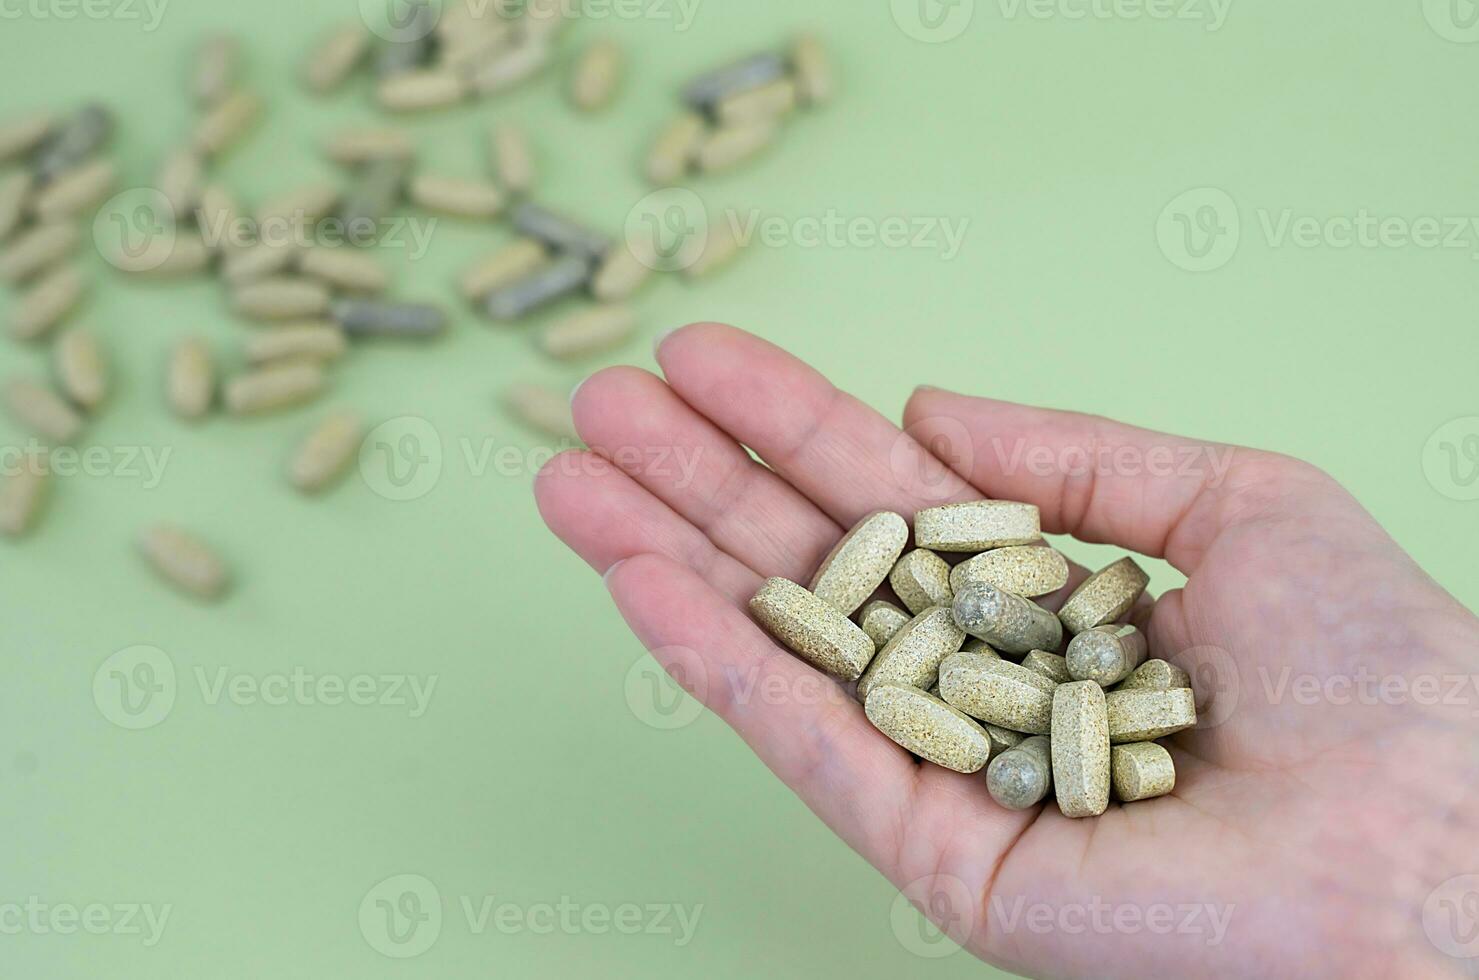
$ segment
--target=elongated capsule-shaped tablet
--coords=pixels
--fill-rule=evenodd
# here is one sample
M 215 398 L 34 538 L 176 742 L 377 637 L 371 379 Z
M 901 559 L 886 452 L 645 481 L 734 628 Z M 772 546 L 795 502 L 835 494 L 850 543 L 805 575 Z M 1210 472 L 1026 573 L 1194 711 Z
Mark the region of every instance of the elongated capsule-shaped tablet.
M 1021 662 L 1021 666 L 1041 674 L 1056 683 L 1067 683 L 1076 679 L 1070 672 L 1066 658 L 1060 655 L 1040 650 L 1034 650 L 1025 655 Z
M 1052 764 L 1049 736 L 1037 735 L 1025 739 L 994 758 L 987 768 L 987 788 L 993 799 L 1006 809 L 1016 811 L 1025 810 L 1041 802 L 1052 788 Z
M 181 147 L 168 154 L 161 165 L 156 178 L 157 189 L 171 205 L 173 219 L 184 222 L 194 209 L 202 188 L 204 169 L 201 160 L 192 147 Z
M 58 338 L 54 350 L 54 363 L 57 380 L 63 392 L 73 403 L 90 412 L 95 411 L 106 397 L 108 386 L 107 365 L 97 338 L 92 332 L 80 328 L 68 331 Z
M 811 592 L 835 607 L 845 616 L 849 616 L 858 609 L 889 576 L 907 542 L 909 531 L 907 523 L 901 515 L 887 511 L 878 511 L 864 517 L 845 534 L 822 561 L 809 586 Z
M 683 90 L 683 100 L 696 111 L 707 112 L 718 102 L 737 93 L 762 86 L 785 76 L 787 69 L 786 61 L 781 55 L 771 52 L 762 52 L 723 66 L 693 79 Z
M 738 125 L 779 119 L 792 112 L 797 104 L 797 91 L 795 82 L 789 78 L 781 78 L 759 87 L 734 94 L 723 99 L 714 105 L 714 114 L 721 125 Z
M 214 399 L 215 385 L 215 371 L 209 346 L 201 338 L 186 338 L 176 345 L 171 355 L 167 372 L 166 395 L 169 406 L 177 416 L 189 420 L 200 418 L 208 412 Z
M 504 194 L 490 182 L 428 174 L 418 174 L 410 180 L 409 199 L 418 207 L 460 217 L 485 219 L 497 216 L 505 206 Z
M 29 152 L 38 146 L 56 126 L 56 116 L 49 112 L 36 112 L 20 116 L 10 117 L 0 121 L 0 162 L 6 162 Z
M 574 425 L 568 396 L 544 386 L 525 383 L 517 383 L 507 387 L 503 394 L 503 404 L 512 415 L 527 426 L 543 434 L 560 439 L 579 441 L 579 436 Z
M 1044 546 L 1008 546 L 979 554 L 954 567 L 951 573 L 951 587 L 958 592 L 970 584 L 981 582 L 1026 598 L 1042 596 L 1066 586 L 1069 576 L 1069 568 L 1066 558 L 1055 549 Z
M 345 224 L 346 240 L 352 244 L 368 244 L 378 240 L 382 231 L 381 222 L 403 199 L 410 167 L 408 161 L 388 159 L 370 163 L 364 168 L 359 181 L 347 195 L 341 211 L 341 218 Z
M 289 464 L 289 479 L 293 486 L 304 493 L 314 493 L 324 490 L 343 475 L 357 455 L 364 432 L 363 422 L 357 414 L 349 411 L 337 411 L 325 418 L 298 446 Z
M 43 452 L 27 452 L 20 455 L 17 467 L 0 477 L 0 534 L 11 538 L 22 536 L 34 528 L 39 520 L 49 494 L 51 478 L 47 455 Z
M 371 37 L 362 22 L 354 21 L 336 26 L 323 36 L 306 57 L 301 70 L 301 77 L 305 86 L 315 94 L 325 94 L 338 88 L 363 61 L 369 49 Z
M 219 156 L 246 135 L 260 115 L 262 107 L 259 97 L 247 90 L 239 89 L 226 96 L 199 120 L 193 134 L 193 143 L 197 151 L 207 157 Z
M 757 156 L 774 142 L 778 129 L 776 122 L 772 119 L 759 119 L 748 122 L 721 126 L 708 132 L 698 146 L 695 157 L 698 168 L 705 173 L 714 173 L 727 171 Z
M 549 261 L 548 253 L 543 244 L 533 239 L 519 238 L 495 252 L 468 269 L 461 278 L 460 285 L 463 296 L 474 303 L 490 293 L 530 275 Z
M 1194 694 L 1190 688 L 1176 688 L 1164 690 L 1122 688 L 1107 693 L 1110 736 L 1115 744 L 1152 741 L 1195 726 L 1197 719 Z
M 591 292 L 594 297 L 606 303 L 626 299 L 636 292 L 650 277 L 657 264 L 656 255 L 639 256 L 629 243 L 619 243 L 610 249 L 598 267 L 591 281 Z
M 75 222 L 62 220 L 36 225 L 20 235 L 0 253 L 0 282 L 13 283 L 27 279 L 53 266 L 75 251 L 81 239 Z
M 1165 690 L 1180 688 L 1191 688 L 1190 678 L 1185 670 L 1161 659 L 1152 659 L 1146 661 L 1118 686 L 1118 690 L 1144 689 Z
M 947 552 L 977 552 L 991 549 L 1031 544 L 1041 537 L 1039 509 L 1034 505 L 1003 500 L 982 500 L 973 502 L 950 504 L 924 509 L 915 514 L 915 534 L 919 546 Z
M 862 630 L 835 609 L 795 583 L 779 578 L 770 578 L 749 602 L 750 611 L 765 629 L 813 666 L 831 675 L 850 681 L 858 679 L 875 654 L 873 643 Z
M 804 34 L 796 39 L 792 46 L 789 59 L 799 96 L 803 103 L 810 106 L 821 105 L 831 100 L 835 86 L 833 70 L 824 47 L 816 35 Z
M 106 146 L 112 135 L 114 127 L 113 112 L 97 102 L 85 106 L 56 124 L 35 149 L 31 163 L 38 182 L 45 183 L 54 180 L 63 173 L 80 165 Z
M 1053 781 L 1060 810 L 1064 816 L 1072 818 L 1101 815 L 1108 807 L 1110 787 L 1110 737 L 1104 690 L 1094 681 L 1077 681 L 1057 686 L 1053 696 L 1051 749 Z
M 232 297 L 234 307 L 238 313 L 251 318 L 269 320 L 312 318 L 327 313 L 331 299 L 330 290 L 321 283 L 305 279 L 288 277 L 275 277 L 249 282 L 236 288 Z
M 151 247 L 142 253 L 136 261 L 125 254 L 111 257 L 111 261 L 123 271 L 141 274 L 155 278 L 177 278 L 201 273 L 209 267 L 214 254 L 199 234 L 181 232 L 167 239 L 160 239 L 157 243 L 158 248 Z
M 545 354 L 558 360 L 573 360 L 594 355 L 619 346 L 630 338 L 637 326 L 636 316 L 630 307 L 620 304 L 605 304 L 584 309 L 548 325 L 541 334 L 540 345 Z
M 311 400 L 319 395 L 325 387 L 326 377 L 322 367 L 317 363 L 305 361 L 294 361 L 278 364 L 271 364 L 258 368 L 227 383 L 224 392 L 224 400 L 228 411 L 236 415 L 258 414 L 295 406 Z
M 1146 638 L 1136 627 L 1128 625 L 1108 625 L 1082 631 L 1069 642 L 1066 657 L 1067 667 L 1075 680 L 1092 680 L 1104 687 L 1110 687 L 1127 678 L 1144 661 L 1147 650 Z
M 519 125 L 504 123 L 494 128 L 490 140 L 492 169 L 499 182 L 511 195 L 526 195 L 532 190 L 535 180 L 535 164 L 533 151 L 526 131 Z
M 1153 741 L 1112 746 L 1110 758 L 1112 787 L 1115 797 L 1124 802 L 1133 802 L 1168 795 L 1175 788 L 1175 766 L 1169 751 Z
M 338 131 L 330 136 L 324 146 L 325 154 L 333 161 L 342 165 L 351 166 L 381 160 L 408 160 L 414 153 L 414 145 L 409 135 L 403 130 L 387 127 L 363 127 Z
M 581 255 L 568 255 L 549 262 L 530 274 L 488 294 L 484 301 L 487 312 L 493 319 L 506 321 L 516 319 L 579 290 L 585 285 L 591 275 L 589 260 Z
M 35 181 L 29 171 L 17 171 L 0 178 L 0 243 L 9 238 L 19 226 L 29 207 L 29 198 Z
M 916 615 L 933 606 L 950 606 L 954 600 L 949 583 L 949 567 L 939 556 L 926 549 L 915 549 L 898 560 L 888 577 L 891 587 L 911 613 Z
M 372 255 L 346 247 L 315 247 L 303 251 L 297 267 L 301 274 L 340 290 L 357 293 L 376 294 L 383 292 L 389 284 L 389 271 Z
M 902 747 L 928 761 L 957 772 L 974 773 L 985 767 L 990 757 L 991 745 L 989 737 L 978 723 L 945 702 L 913 687 L 881 683 L 870 691 L 865 702 L 865 714 L 874 727 Z
M 530 202 L 522 202 L 513 209 L 512 220 L 515 228 L 523 235 L 541 241 L 552 251 L 576 253 L 591 261 L 599 261 L 612 245 L 610 238 L 558 213 Z
M 876 647 L 881 650 L 912 618 L 906 611 L 885 600 L 874 600 L 863 606 L 858 618 L 859 624 L 864 631 L 873 641 Z
M 45 222 L 74 217 L 94 208 L 108 196 L 116 181 L 116 168 L 112 161 L 100 158 L 80 165 L 57 176 L 54 180 L 34 194 L 31 201 L 32 210 L 38 220 Z
M 377 337 L 429 338 L 442 333 L 447 325 L 447 315 L 441 307 L 431 304 L 392 302 L 368 299 L 340 299 L 332 304 L 330 316 L 350 337 Z
M 196 224 L 203 241 L 213 251 L 219 253 L 245 249 L 252 244 L 247 222 L 243 221 L 237 201 L 225 187 L 218 183 L 210 183 L 201 188 L 195 210 Z
M 1059 612 L 1059 617 L 1065 629 L 1074 634 L 1115 621 L 1129 612 L 1149 584 L 1149 577 L 1132 558 L 1125 557 L 1091 575 L 1067 599 Z
M 245 341 L 244 350 L 248 362 L 255 365 L 295 359 L 329 362 L 336 360 L 347 351 L 347 342 L 344 332 L 337 324 L 326 322 L 308 322 L 268 328 L 254 333 Z
M 306 227 L 321 218 L 334 213 L 342 197 L 342 189 L 328 181 L 313 181 L 290 189 L 262 203 L 257 210 L 256 218 L 260 226 L 272 221 L 282 222 L 292 228 Z
M 1051 730 L 1053 693 L 1058 685 L 1043 675 L 991 654 L 961 650 L 945 658 L 939 665 L 938 678 L 942 699 L 975 718 L 1012 731 L 1045 735 Z
M 240 58 L 240 45 L 236 38 L 224 34 L 206 38 L 197 50 L 191 81 L 191 93 L 197 104 L 207 107 L 217 104 L 231 91 L 236 77 Z
M 486 96 L 513 88 L 536 75 L 550 63 L 551 49 L 542 39 L 526 38 L 516 45 L 495 50 L 490 58 L 467 71 L 467 82 L 476 93 Z
M 1059 648 L 1062 640 L 1062 627 L 1055 615 L 1029 600 L 984 584 L 975 584 L 955 594 L 953 607 L 957 623 L 970 634 L 986 641 L 1001 653 L 1021 655 L 1038 648 L 1050 652 Z
M 741 253 L 743 247 L 736 231 L 729 221 L 709 224 L 703 250 L 698 257 L 682 269 L 683 276 L 691 280 L 700 279 L 712 274 L 726 266 Z
M 392 18 L 380 33 L 387 39 L 377 52 L 375 71 L 382 78 L 412 70 L 425 63 L 430 57 L 435 45 L 435 28 L 440 15 L 441 5 L 418 0 L 391 8 Z
M 460 102 L 468 93 L 468 88 L 463 78 L 458 73 L 445 69 L 434 68 L 423 70 L 402 72 L 385 77 L 377 85 L 377 98 L 380 105 L 387 110 L 402 112 L 417 111 L 446 107 Z
M 223 261 L 221 275 L 230 286 L 237 287 L 279 276 L 295 267 L 302 251 L 298 245 L 290 241 L 285 240 L 276 242 L 262 242 L 229 254 Z
M 50 388 L 38 382 L 24 378 L 16 378 L 6 382 L 3 393 L 6 407 L 17 423 L 44 439 L 55 444 L 70 444 L 82 432 L 83 420 L 77 412 Z
M 512 21 L 499 15 L 483 3 L 481 10 L 469 11 L 467 5 L 454 3 L 445 8 L 437 25 L 437 60 L 441 66 L 461 73 L 469 79 L 474 70 L 517 42 Z
M 655 140 L 647 156 L 645 171 L 648 180 L 657 186 L 667 186 L 679 180 L 695 162 L 699 147 L 706 138 L 708 127 L 703 117 L 694 111 L 679 116 L 669 123 Z
M 156 525 L 143 531 L 138 540 L 138 547 L 145 560 L 163 579 L 183 592 L 203 600 L 216 600 L 223 596 L 229 583 L 229 575 L 224 563 L 214 550 L 194 535 L 172 525 Z
M 869 691 L 877 684 L 898 684 L 927 690 L 935 685 L 941 663 L 946 657 L 959 651 L 966 635 L 954 624 L 948 607 L 934 607 L 911 620 L 877 654 L 858 682 L 858 698 L 866 700 Z
M 11 313 L 10 332 L 13 339 L 24 341 L 40 339 L 71 313 L 82 300 L 86 291 L 86 283 L 81 272 L 75 265 L 66 264 L 57 267 L 38 280 L 23 294 Z
M 623 53 L 620 45 L 610 39 L 601 39 L 590 44 L 580 55 L 575 63 L 570 82 L 570 98 L 575 108 L 588 112 L 598 111 L 609 105 L 615 95 L 620 83 L 623 64 Z

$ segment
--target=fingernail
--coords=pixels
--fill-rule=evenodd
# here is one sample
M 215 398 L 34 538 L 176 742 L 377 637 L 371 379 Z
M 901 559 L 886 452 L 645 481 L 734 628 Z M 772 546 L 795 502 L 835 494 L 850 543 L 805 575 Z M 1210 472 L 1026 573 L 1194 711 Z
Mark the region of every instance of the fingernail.
M 653 342 L 653 353 L 656 358 L 662 345 L 678 328 L 669 328 L 656 335 Z
M 587 376 L 576 383 L 569 393 L 569 398 L 572 405 L 581 387 L 588 381 L 590 376 Z
M 628 559 L 621 559 L 611 564 L 602 576 L 603 582 L 609 590 L 612 577 L 620 566 Z

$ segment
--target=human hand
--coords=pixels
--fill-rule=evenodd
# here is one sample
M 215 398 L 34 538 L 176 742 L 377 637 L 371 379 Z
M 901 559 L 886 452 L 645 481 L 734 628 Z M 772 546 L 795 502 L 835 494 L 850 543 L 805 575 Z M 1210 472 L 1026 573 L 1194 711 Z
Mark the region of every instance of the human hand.
M 835 831 L 976 956 L 1017 972 L 1049 976 L 1272 975 L 1414 975 L 1457 967 L 1432 941 L 1435 888 L 1468 868 L 1479 811 L 1479 752 L 1472 685 L 1453 704 L 1451 678 L 1470 679 L 1479 636 L 1477 619 L 1427 576 L 1338 484 L 1311 466 L 1275 454 L 1199 443 L 1094 418 L 921 389 L 910 399 L 901 430 L 785 352 L 737 329 L 707 323 L 675 332 L 657 350 L 667 382 L 637 368 L 610 368 L 588 379 L 574 398 L 576 424 L 591 452 L 555 458 L 535 482 L 540 509 L 551 529 L 600 572 L 627 623 L 663 666 L 731 727 Z M 1192 674 L 1203 723 L 1170 739 L 1178 780 L 1171 796 L 1111 809 L 1098 819 L 1067 820 L 1051 805 L 1009 813 L 988 797 L 984 779 L 920 763 L 873 728 L 848 692 L 778 646 L 746 615 L 745 604 L 767 576 L 805 583 L 838 538 L 859 518 L 880 508 L 901 512 L 983 496 L 1035 503 L 1046 530 L 1168 559 L 1189 581 L 1135 611 L 1152 651 Z M 1041 459 L 1167 460 L 1174 466 L 1042 467 L 1021 465 L 1035 446 Z M 653 447 L 681 451 L 689 466 L 651 466 Z M 1418 678 L 1436 679 L 1438 699 L 1418 695 Z M 1065 591 L 1040 601 L 1054 609 L 1084 574 L 1079 568 Z

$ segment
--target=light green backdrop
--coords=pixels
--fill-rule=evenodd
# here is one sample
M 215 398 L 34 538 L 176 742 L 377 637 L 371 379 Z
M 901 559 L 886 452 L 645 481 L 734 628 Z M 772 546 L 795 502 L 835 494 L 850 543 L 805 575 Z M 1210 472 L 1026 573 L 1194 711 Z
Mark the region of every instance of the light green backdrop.
M 282 458 L 308 417 L 181 427 L 160 408 L 161 360 L 176 337 L 204 331 L 225 351 L 238 332 L 213 285 L 124 282 L 89 254 L 100 283 L 82 320 L 107 336 L 120 381 L 90 444 L 172 453 L 160 484 L 122 473 L 63 481 L 41 534 L 0 548 L 0 610 L 7 681 L 0 689 L 0 903 L 170 905 L 163 935 L 0 933 L 0 972 L 16 977 L 973 976 L 983 970 L 964 954 L 925 960 L 892 888 L 835 839 L 710 716 L 671 732 L 653 727 L 645 660 L 590 573 L 542 528 L 529 493 L 538 440 L 497 413 L 499 386 L 521 377 L 570 385 L 581 376 L 540 362 L 525 329 L 495 329 L 460 308 L 450 337 L 424 349 L 383 346 L 357 353 L 337 376 L 333 399 L 381 418 L 425 418 L 441 448 L 442 474 L 419 499 L 391 501 L 359 477 L 311 503 L 283 487 Z M 664 281 L 639 300 L 648 334 L 695 319 L 726 319 L 784 344 L 891 416 L 918 382 L 1109 414 L 1142 424 L 1302 454 L 1337 474 L 1444 585 L 1479 606 L 1472 566 L 1479 492 L 1469 460 L 1451 472 L 1441 444 L 1477 435 L 1479 240 L 1471 101 L 1479 46 L 1443 3 L 1367 3 L 1177 0 L 1193 19 L 1149 17 L 1138 4 L 985 0 L 944 8 L 881 0 L 702 0 L 684 31 L 669 0 L 642 0 L 644 15 L 581 23 L 572 39 L 612 33 L 630 46 L 631 74 L 615 110 L 592 120 L 568 112 L 552 79 L 505 98 L 411 122 L 430 165 L 475 174 L 487 124 L 511 118 L 536 131 L 548 200 L 616 232 L 643 190 L 636 163 L 687 75 L 815 24 L 835 50 L 843 91 L 834 107 L 799 119 L 758 167 L 693 186 L 713 204 L 758 208 L 804 236 L 809 219 L 947 220 L 966 234 L 954 256 L 937 233 L 910 248 L 867 247 L 862 240 L 757 247 L 725 275 L 698 286 Z M 364 88 L 318 103 L 301 97 L 291 79 L 308 38 L 357 11 L 351 2 L 169 3 L 153 31 L 143 0 L 94 0 L 95 19 L 58 0 L 2 6 L 0 115 L 102 97 L 123 117 L 117 148 L 129 184 L 142 184 L 191 119 L 181 87 L 190 43 L 211 28 L 245 37 L 252 81 L 270 104 L 268 123 L 221 171 L 249 201 L 329 170 L 314 151 L 326 129 L 375 117 Z M 224 606 L 200 608 L 158 585 L 131 553 L 131 535 L 159 518 L 198 528 L 228 555 L 240 581 Z M 219 676 L 266 679 L 300 670 L 344 684 L 361 674 L 436 677 L 428 707 L 283 703 L 213 689 Z M 421 956 L 397 962 L 376 951 L 376 903 L 402 874 L 423 876 L 440 898 L 442 928 Z M 394 256 L 400 295 L 449 299 L 455 273 L 506 233 L 443 221 L 424 261 Z M 119 651 L 142 645 L 158 679 L 173 670 L 176 699 L 157 726 L 120 728 L 115 671 L 143 678 Z M 1341 248 L 1341 223 L 1304 240 L 1282 224 L 1391 218 L 1382 242 Z M 644 907 L 703 908 L 686 945 Z M 544 926 L 540 904 L 571 903 L 576 925 L 510 933 L 497 922 Z M 1456 247 L 1427 247 L 1422 218 L 1464 222 Z M 605 922 L 632 902 L 649 930 L 622 936 Z M 42 352 L 0 349 L 4 369 L 43 370 Z M 512 446 L 514 463 L 477 471 L 480 452 Z M 475 914 L 486 896 L 505 909 L 479 931 Z M 623 356 L 650 366 L 646 337 Z

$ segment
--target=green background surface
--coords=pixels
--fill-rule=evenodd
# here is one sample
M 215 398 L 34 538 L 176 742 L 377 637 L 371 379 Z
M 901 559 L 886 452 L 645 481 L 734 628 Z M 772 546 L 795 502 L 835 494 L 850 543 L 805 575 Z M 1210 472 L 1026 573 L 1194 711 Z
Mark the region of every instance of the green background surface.
M 419 499 L 390 501 L 359 476 L 312 502 L 284 487 L 282 461 L 313 413 L 182 427 L 161 407 L 162 360 L 178 337 L 203 332 L 225 353 L 246 327 L 227 313 L 215 283 L 128 282 L 88 252 L 98 283 L 81 322 L 107 337 L 118 390 L 87 444 L 172 453 L 159 486 L 121 475 L 63 480 L 40 534 L 0 546 L 0 612 L 7 681 L 0 689 L 0 902 L 170 904 L 168 927 L 153 947 L 137 935 L 0 934 L 0 972 L 12 977 L 981 976 L 984 968 L 962 953 L 930 960 L 912 953 L 894 889 L 837 840 L 710 715 L 661 731 L 641 704 L 650 665 L 588 570 L 545 531 L 528 492 L 542 442 L 498 413 L 496 391 L 516 378 L 571 385 L 583 374 L 540 361 L 528 329 L 493 328 L 459 305 L 450 336 L 425 347 L 360 349 L 337 373 L 332 399 L 380 419 L 424 418 L 442 447 L 442 475 Z M 610 34 L 630 46 L 631 70 L 616 108 L 592 119 L 566 109 L 557 72 L 509 96 L 409 121 L 429 167 L 480 174 L 485 127 L 504 118 L 528 125 L 542 157 L 543 198 L 614 232 L 643 193 L 637 162 L 688 75 L 815 25 L 830 42 L 842 85 L 835 105 L 794 121 L 777 150 L 745 171 L 692 184 L 711 206 L 754 207 L 794 228 L 830 214 L 876 224 L 890 217 L 968 222 L 963 247 L 761 246 L 701 286 L 664 280 L 639 297 L 646 335 L 621 357 L 649 366 L 648 336 L 696 318 L 734 322 L 785 345 L 892 417 L 919 382 L 1112 415 L 1145 425 L 1296 453 L 1334 472 L 1449 590 L 1479 606 L 1471 559 L 1479 518 L 1470 471 L 1449 476 L 1437 441 L 1474 434 L 1479 237 L 1470 227 L 1459 248 L 1278 239 L 1280 217 L 1462 218 L 1479 213 L 1471 105 L 1479 46 L 1441 19 L 1447 4 L 1233 1 L 1223 22 L 1128 16 L 1133 5 L 1082 18 L 996 0 L 957 7 L 943 40 L 927 41 L 914 3 L 704 0 L 685 32 L 667 14 L 580 22 L 569 41 Z M 100 97 L 121 113 L 116 150 L 128 185 L 143 184 L 192 120 L 183 85 L 191 42 L 216 28 L 245 38 L 249 80 L 270 105 L 265 125 L 218 172 L 248 202 L 333 170 L 315 151 L 325 131 L 377 117 L 364 83 L 325 101 L 301 96 L 293 72 L 314 33 L 358 12 L 349 2 L 169 3 L 156 27 L 117 16 L 63 20 L 58 2 L 7 6 L 0 24 L 0 116 Z M 271 704 L 201 690 L 222 668 L 238 675 L 435 675 L 429 707 Z M 462 912 L 487 896 L 518 911 L 565 898 L 584 909 L 665 903 L 703 909 L 693 939 L 592 929 L 477 933 Z M 238 587 L 224 605 L 202 608 L 163 588 L 132 553 L 132 535 L 161 518 L 196 528 L 230 557 Z M 418 958 L 385 958 L 360 928 L 359 905 L 385 878 L 423 875 L 440 895 L 442 932 Z M 175 704 L 159 725 L 132 732 L 111 722 L 93 678 L 114 652 L 142 645 L 162 650 L 178 679 Z M 423 261 L 391 253 L 399 295 L 450 301 L 457 271 L 507 235 L 505 228 L 443 221 Z M 1168 203 L 1199 187 L 1226 193 L 1242 226 L 1235 255 L 1212 272 L 1187 272 Z M 517 465 L 477 473 L 462 448 L 513 447 Z M 0 349 L 5 373 L 45 370 L 44 350 Z M 1075 548 L 1092 565 L 1109 552 Z M 1156 587 L 1177 584 L 1158 564 Z

